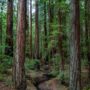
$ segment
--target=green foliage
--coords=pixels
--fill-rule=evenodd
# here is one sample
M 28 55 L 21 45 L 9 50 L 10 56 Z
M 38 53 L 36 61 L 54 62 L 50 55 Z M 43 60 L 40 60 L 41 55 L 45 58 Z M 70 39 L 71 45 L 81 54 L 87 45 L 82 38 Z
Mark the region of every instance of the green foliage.
M 28 72 L 31 68 L 31 70 L 35 70 L 38 66 L 39 64 L 40 66 L 40 64 L 39 60 L 31 59 L 33 60 L 31 60 L 27 58 L 26 60 L 25 67 Z
M 4 79 L 3 74 L 0 74 L 0 81 L 3 81 Z
M 57 77 L 59 78 L 57 79 L 61 79 L 59 80 L 64 81 L 65 78 L 64 73 L 65 72 L 60 71 Z
M 57 70 L 53 70 L 49 73 L 53 76 L 56 77 L 59 73 L 59 71 Z
M 5 85 L 10 86 L 12 86 L 13 82 L 12 83 L 12 78 L 10 77 L 8 77 L 4 79 L 5 83 Z
M 56 54 L 52 59 L 53 64 L 53 68 L 56 70 L 59 70 L 60 68 L 60 64 L 61 58 L 59 54 Z
M 11 68 L 12 64 L 12 58 L 10 57 L 8 57 L 4 55 L 1 56 L 3 57 L 0 57 L 1 58 L 3 59 L 0 59 L 0 64 L 1 62 L 0 67 L 0 73 L 4 73 L 8 70 L 7 69 Z
M 57 55 L 53 56 L 53 58 L 51 58 L 50 62 L 53 63 L 52 68 L 51 74 L 54 76 L 57 76 L 59 74 L 60 64 L 61 59 L 59 54 L 55 54 Z
M 86 59 L 83 60 L 82 58 L 82 66 L 88 66 L 88 60 Z
M 88 85 L 82 90 L 90 90 L 90 85 Z

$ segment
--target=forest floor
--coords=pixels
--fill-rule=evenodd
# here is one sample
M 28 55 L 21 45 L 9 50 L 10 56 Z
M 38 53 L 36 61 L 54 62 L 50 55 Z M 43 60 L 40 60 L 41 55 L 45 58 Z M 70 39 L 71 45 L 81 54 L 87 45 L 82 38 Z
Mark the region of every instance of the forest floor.
M 31 70 L 27 73 L 26 79 L 27 77 L 27 90 L 68 90 L 68 85 L 61 84 L 59 79 L 55 77 L 53 77 L 49 75 L 45 72 L 41 71 L 37 71 Z M 12 87 L 12 81 L 11 77 L 12 79 L 11 75 L 11 71 L 10 73 L 6 75 L 5 80 L 6 81 L 0 81 L 0 90 L 14 90 Z M 82 86 L 85 86 L 87 84 L 87 80 L 86 76 L 87 78 L 86 72 L 87 74 L 87 69 L 83 69 L 82 72 L 82 81 L 83 79 L 82 83 L 83 81 Z M 66 73 L 66 77 L 67 75 L 67 73 Z M 65 72 L 69 72 L 67 71 L 66 71 Z M 89 90 L 90 90 L 90 89 L 86 89 Z
M 7 85 L 3 82 L 0 82 L 0 90 L 15 90 L 13 89 Z

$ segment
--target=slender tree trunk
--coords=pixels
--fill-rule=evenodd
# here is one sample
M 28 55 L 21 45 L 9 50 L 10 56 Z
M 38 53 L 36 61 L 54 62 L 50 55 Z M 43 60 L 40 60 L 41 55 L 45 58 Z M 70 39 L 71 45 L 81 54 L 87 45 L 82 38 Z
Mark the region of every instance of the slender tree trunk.
M 50 43 L 53 39 L 53 34 L 52 36 L 53 29 L 52 25 L 54 17 L 54 11 L 53 7 L 54 9 L 53 4 L 53 0 L 49 0 L 49 3 L 48 7 L 49 7 L 48 11 L 49 23 L 49 35 L 50 39 L 49 37 L 50 41 L 49 39 Z M 49 57 L 52 58 L 54 51 L 54 47 L 51 47 L 51 50 L 49 52 Z
M 1 48 L 2 44 L 2 5 L 1 3 L 0 10 L 0 55 L 2 55 L 2 46 Z
M 13 56 L 13 0 L 8 0 L 7 13 L 7 23 L 6 36 L 6 43 L 5 54 L 11 56 Z
M 52 1 L 50 0 L 49 1 L 49 13 L 48 11 L 49 19 L 49 34 L 50 32 L 50 35 L 53 30 L 52 26 L 53 20 L 54 15 L 53 10 L 54 7 L 53 6 L 53 0 Z
M 32 0 L 30 0 L 30 58 L 32 58 Z
M 48 39 L 47 26 L 47 12 L 46 8 L 47 4 L 46 6 L 46 1 L 44 1 L 44 45 L 46 57 L 45 56 L 45 61 L 44 61 L 46 65 L 47 63 L 49 57 L 48 56 L 50 55 L 47 54 L 48 50 L 47 51 L 48 45 L 47 41 Z
M 44 37 L 45 35 L 44 43 L 44 47 L 47 48 L 47 19 L 46 6 L 46 0 L 44 3 Z
M 86 42 L 87 52 L 88 66 L 88 79 L 90 82 L 90 8 L 89 10 L 90 6 L 90 0 L 85 0 L 85 22 L 86 36 Z
M 26 90 L 26 86 L 25 71 L 24 65 L 25 61 L 25 42 L 26 44 L 25 40 L 26 41 L 25 37 L 26 33 L 26 9 L 27 5 L 26 7 L 27 3 L 27 0 L 18 0 L 19 7 L 18 10 L 18 19 L 17 32 L 16 47 L 16 51 L 14 63 L 14 71 L 13 69 L 14 73 L 13 71 L 14 74 L 13 75 L 14 83 L 16 90 Z
M 59 48 L 61 59 L 61 70 L 64 71 L 64 62 L 65 64 L 64 59 L 64 52 L 62 44 L 64 43 L 62 43 L 63 37 L 62 32 L 63 34 L 62 29 L 62 14 L 59 8 L 58 14 L 59 26 Z
M 38 59 L 39 59 L 39 32 L 38 19 L 38 0 L 35 0 L 35 11 L 36 9 L 35 14 L 35 58 Z
M 68 90 L 81 90 L 81 69 L 80 54 L 80 17 L 79 4 L 79 0 L 71 0 L 71 4 L 72 14 L 71 12 L 72 16 L 71 14 L 72 18 L 71 21 L 72 19 L 72 26 L 71 24 L 72 29 L 71 32 L 71 36 L 70 41 L 71 39 L 70 43 L 71 41 L 70 45 L 71 43 L 70 48 L 70 52 L 71 50 L 70 55 L 70 89 Z

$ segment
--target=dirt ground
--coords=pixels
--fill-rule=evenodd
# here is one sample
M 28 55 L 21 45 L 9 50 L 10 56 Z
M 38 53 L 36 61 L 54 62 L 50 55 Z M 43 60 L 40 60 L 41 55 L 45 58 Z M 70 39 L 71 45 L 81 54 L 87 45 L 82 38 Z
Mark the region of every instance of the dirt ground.
M 41 83 L 40 87 L 42 88 L 44 86 L 45 87 L 49 86 L 50 87 L 51 86 L 52 89 L 48 89 L 48 90 L 56 90 L 56 89 L 54 89 L 58 85 L 59 86 L 59 89 L 58 90 L 68 90 L 68 87 L 65 86 L 64 85 L 61 85 L 59 83 L 57 84 L 57 82 L 56 79 L 53 78 L 50 80 L 45 81 L 45 82 Z M 87 69 L 84 69 L 82 70 L 82 81 L 83 83 L 82 84 L 83 86 L 86 86 L 87 83 Z M 0 90 L 14 90 L 13 88 L 8 85 L 5 84 L 3 81 L 0 81 Z M 37 88 L 31 83 L 31 81 L 28 80 L 28 87 L 27 87 L 27 90 L 37 90 Z M 30 75 L 34 77 L 32 77 L 33 79 L 35 78 L 35 75 L 38 75 L 38 77 L 42 77 L 41 73 L 40 75 L 38 73 L 40 73 L 40 72 L 37 72 L 37 74 L 36 73 L 35 71 L 33 75 L 33 71 L 30 72 Z M 47 90 L 47 89 L 40 89 L 40 90 Z M 11 76 L 9 78 L 11 78 Z M 8 77 L 7 77 L 8 78 Z M 35 79 L 36 80 L 36 79 Z M 55 82 L 56 81 L 56 82 Z M 53 87 L 53 88 L 52 87 Z M 84 88 L 84 87 L 83 87 Z M 85 90 L 85 89 L 84 90 Z
M 10 87 L 6 85 L 2 82 L 0 82 L 0 90 L 15 90 Z

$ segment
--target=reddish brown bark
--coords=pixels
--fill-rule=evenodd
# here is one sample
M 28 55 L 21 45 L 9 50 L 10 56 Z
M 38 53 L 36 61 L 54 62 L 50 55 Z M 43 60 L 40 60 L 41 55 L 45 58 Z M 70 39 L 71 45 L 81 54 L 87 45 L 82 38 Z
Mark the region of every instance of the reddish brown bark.
M 6 36 L 6 43 L 5 54 L 8 55 L 13 56 L 13 0 L 8 0 L 7 5 L 7 23 Z
M 14 83 L 16 90 L 26 90 L 26 86 L 25 71 L 24 65 L 25 61 L 25 47 L 26 37 L 25 39 L 26 31 L 26 5 L 27 1 L 25 0 L 18 0 L 19 7 L 18 10 L 18 19 L 17 32 L 16 47 L 16 51 L 14 63 L 14 71 L 13 69 L 14 73 L 13 75 Z
M 79 4 L 79 0 L 73 0 L 71 1 L 71 5 L 72 13 L 71 11 L 72 16 L 71 14 L 72 18 L 71 21 L 72 19 L 71 28 L 71 34 L 70 41 L 71 39 L 70 44 L 70 89 L 68 90 L 81 90 L 81 69 L 80 54 L 80 13 Z
M 36 9 L 35 14 L 35 58 L 38 59 L 39 59 L 39 32 L 38 19 L 38 0 L 35 0 L 35 11 Z

